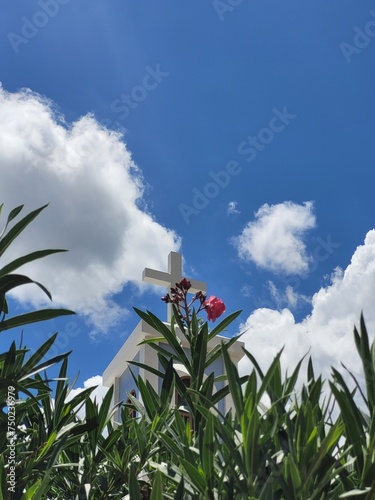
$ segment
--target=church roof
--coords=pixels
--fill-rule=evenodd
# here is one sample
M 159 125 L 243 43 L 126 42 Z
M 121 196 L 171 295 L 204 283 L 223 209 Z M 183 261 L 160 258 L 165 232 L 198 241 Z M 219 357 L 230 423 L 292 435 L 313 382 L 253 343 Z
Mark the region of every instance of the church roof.
M 133 360 L 139 351 L 141 346 L 138 345 L 144 340 L 152 338 L 161 337 L 161 334 L 159 333 L 149 325 L 145 321 L 141 320 L 130 335 L 103 373 L 103 385 L 109 387 L 114 383 L 114 379 L 121 376 L 128 366 L 128 362 Z M 240 341 L 236 341 L 229 349 L 229 353 L 232 360 L 236 363 L 242 358 L 244 354 L 242 348 L 245 344 Z M 228 337 L 218 335 L 209 342 L 208 347 L 212 349 L 213 348 L 224 340 L 228 340 Z M 177 335 L 181 342 L 182 347 L 188 348 L 188 344 L 182 333 L 178 330 L 176 330 Z M 155 350 L 155 357 L 157 354 Z

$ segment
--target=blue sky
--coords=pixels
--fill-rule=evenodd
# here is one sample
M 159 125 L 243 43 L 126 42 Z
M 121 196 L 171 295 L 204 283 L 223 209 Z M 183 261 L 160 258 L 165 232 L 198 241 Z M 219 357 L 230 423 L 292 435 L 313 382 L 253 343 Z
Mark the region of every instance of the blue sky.
M 333 362 L 352 358 L 352 325 L 363 307 L 368 322 L 375 327 L 374 298 L 375 287 L 374 184 L 373 154 L 375 105 L 374 94 L 375 10 L 371 1 L 356 2 L 340 0 L 311 2 L 255 0 L 129 2 L 94 0 L 21 0 L 15 3 L 3 2 L 0 24 L 1 65 L 0 138 L 1 197 L 6 211 L 23 202 L 27 211 L 50 201 L 50 205 L 7 258 L 29 249 L 60 246 L 71 251 L 24 270 L 48 286 L 57 304 L 77 310 L 77 316 L 24 329 L 25 343 L 34 348 L 56 330 L 62 331 L 61 350 L 72 349 L 70 376 L 80 370 L 79 384 L 102 373 L 138 320 L 131 307 L 148 308 L 165 315 L 164 306 L 159 299 L 165 290 L 155 291 L 139 283 L 143 267 L 165 268 L 170 250 L 182 250 L 186 275 L 208 282 L 208 293 L 222 297 L 229 311 L 244 310 L 230 334 L 249 327 L 246 343 L 267 364 L 281 345 L 287 345 L 283 366 L 291 366 L 310 346 L 320 368 L 327 371 Z M 38 291 L 27 287 L 11 300 L 15 311 L 28 310 L 42 302 Z M 5 332 L 0 341 L 3 350 L 20 332 Z

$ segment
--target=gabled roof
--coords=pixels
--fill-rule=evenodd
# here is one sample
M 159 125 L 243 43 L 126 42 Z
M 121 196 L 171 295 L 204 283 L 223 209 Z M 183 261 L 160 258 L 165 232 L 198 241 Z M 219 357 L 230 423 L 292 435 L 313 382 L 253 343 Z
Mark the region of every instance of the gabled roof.
M 130 335 L 103 373 L 103 385 L 109 387 L 114 383 L 114 379 L 121 376 L 128 367 L 128 361 L 132 361 L 140 350 L 139 344 L 144 340 L 152 338 L 161 337 L 161 334 L 154 329 L 143 320 L 141 320 Z M 233 362 L 237 363 L 244 355 L 242 348 L 245 344 L 241 341 L 237 341 L 229 348 L 229 353 Z M 224 340 L 228 340 L 228 337 L 218 335 L 208 343 L 210 348 L 213 348 Z M 182 347 L 188 348 L 187 342 L 182 332 L 176 329 L 177 336 L 181 342 Z M 164 323 L 168 326 L 170 324 Z

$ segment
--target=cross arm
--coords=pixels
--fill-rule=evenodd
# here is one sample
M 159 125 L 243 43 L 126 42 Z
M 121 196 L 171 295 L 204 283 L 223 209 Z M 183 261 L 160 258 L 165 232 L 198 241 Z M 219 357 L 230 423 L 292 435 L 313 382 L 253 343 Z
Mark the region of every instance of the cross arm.
M 154 270 L 152 269 L 146 268 L 143 270 L 142 277 L 142 281 L 148 282 L 156 285 L 160 285 L 166 287 L 170 286 L 170 282 L 171 278 L 170 274 L 163 272 Z

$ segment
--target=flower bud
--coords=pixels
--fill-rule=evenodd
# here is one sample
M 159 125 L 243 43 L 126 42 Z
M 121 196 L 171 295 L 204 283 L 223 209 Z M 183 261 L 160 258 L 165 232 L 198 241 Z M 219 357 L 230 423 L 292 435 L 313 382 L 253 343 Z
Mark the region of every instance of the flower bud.
M 178 285 L 176 284 L 178 287 L 182 289 L 187 291 L 188 290 L 191 288 L 191 282 L 185 278 L 182 278 L 182 279 Z

